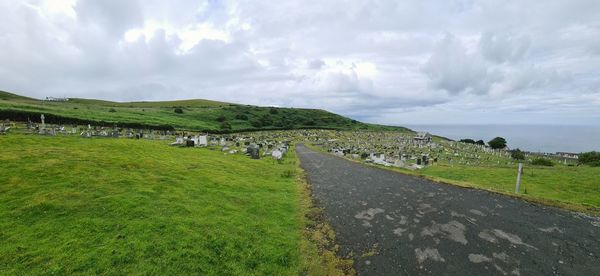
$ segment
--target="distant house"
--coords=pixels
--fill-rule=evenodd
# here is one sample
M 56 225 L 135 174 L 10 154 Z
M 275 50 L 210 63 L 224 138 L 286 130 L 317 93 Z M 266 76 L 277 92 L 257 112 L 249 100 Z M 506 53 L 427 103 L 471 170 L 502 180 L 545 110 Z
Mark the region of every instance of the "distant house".
M 576 153 L 560 152 L 556 152 L 556 155 L 561 156 L 559 157 L 574 159 L 578 159 L 578 154 Z
M 432 142 L 432 135 L 427 132 L 418 132 L 414 138 L 414 141 L 419 144 L 426 144 Z
M 45 101 L 60 102 L 65 102 L 69 101 L 69 98 L 60 98 L 50 97 L 46 97 Z

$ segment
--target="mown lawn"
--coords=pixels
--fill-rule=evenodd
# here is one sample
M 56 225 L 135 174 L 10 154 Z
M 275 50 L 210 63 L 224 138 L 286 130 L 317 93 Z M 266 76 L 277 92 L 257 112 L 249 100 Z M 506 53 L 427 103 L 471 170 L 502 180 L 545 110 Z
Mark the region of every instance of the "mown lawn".
M 297 275 L 303 268 L 300 244 L 303 226 L 296 178 L 285 172 L 296 171 L 297 165 L 293 153 L 280 165 L 268 159 L 252 160 L 242 155 L 226 155 L 217 150 L 168 147 L 164 141 L 116 139 L 86 139 L 75 137 L 46 137 L 12 134 L 0 137 L 0 275 L 31 274 L 154 274 L 163 275 L 200 274 L 241 275 L 250 274 Z
M 553 167 L 525 166 L 521 182 L 521 194 L 528 197 L 554 200 L 569 203 L 589 206 L 595 208 L 600 208 L 600 168 L 594 168 L 586 166 L 570 167 L 560 165 Z M 517 174 L 517 168 L 501 167 L 494 167 L 434 165 L 419 172 L 424 175 L 454 181 L 464 182 L 471 186 L 485 188 L 510 193 L 514 193 Z

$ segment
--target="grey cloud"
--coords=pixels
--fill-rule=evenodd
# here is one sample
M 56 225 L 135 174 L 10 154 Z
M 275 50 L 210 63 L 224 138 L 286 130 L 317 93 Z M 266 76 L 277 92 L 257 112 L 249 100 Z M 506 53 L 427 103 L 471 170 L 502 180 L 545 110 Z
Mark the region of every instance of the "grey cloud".
M 515 37 L 505 33 L 498 33 L 486 32 L 481 36 L 480 45 L 483 56 L 489 60 L 499 63 L 515 61 L 520 60 L 525 54 L 529 48 L 531 41 L 528 36 Z
M 559 106 L 566 118 L 591 118 L 600 106 L 597 95 L 598 85 L 600 19 L 597 15 L 600 2 L 591 0 L 506 1 L 486 0 L 387 1 L 381 0 L 350 2 L 340 0 L 316 1 L 190 1 L 186 0 L 158 1 L 79 0 L 74 7 L 75 17 L 45 10 L 42 0 L 20 1 L 0 1 L 4 16 L 0 18 L 0 89 L 41 97 L 54 95 L 100 98 L 115 100 L 139 100 L 185 98 L 204 98 L 253 104 L 286 105 L 327 109 L 374 122 L 394 122 L 420 111 L 433 114 L 434 109 L 466 118 L 495 118 L 482 116 L 482 109 L 468 109 L 471 115 L 461 113 L 465 106 L 486 106 L 486 112 L 513 112 L 504 108 L 519 100 L 527 100 L 526 104 L 553 113 Z M 202 38 L 190 49 L 182 52 L 181 45 L 191 37 L 199 37 L 211 31 L 226 33 L 227 40 Z M 133 28 L 148 28 L 157 23 L 151 34 L 134 41 L 124 39 L 124 33 Z M 428 119 L 439 123 L 451 116 L 436 116 Z M 360 68 L 360 63 L 373 65 L 371 69 Z M 442 38 L 441 32 L 452 34 Z
M 119 0 L 104 0 L 100 1 L 90 0 L 79 0 L 76 5 L 75 8 L 78 18 L 84 23 L 96 25 L 110 33 L 116 36 L 121 36 L 127 29 L 139 26 L 142 24 L 144 19 L 141 11 L 141 7 L 138 0 L 129 0 L 125 1 Z
M 325 64 L 322 60 L 318 59 L 311 60 L 308 66 L 309 69 L 318 70 L 322 68 Z
M 447 91 L 452 94 L 457 94 L 463 92 L 479 94 L 483 94 L 488 92 L 491 85 L 502 78 L 500 73 L 489 69 L 477 53 L 467 53 L 466 49 L 460 41 L 452 35 L 448 34 L 439 42 L 434 52 L 424 66 L 423 71 L 428 75 L 431 80 L 431 84 L 435 89 L 439 89 Z

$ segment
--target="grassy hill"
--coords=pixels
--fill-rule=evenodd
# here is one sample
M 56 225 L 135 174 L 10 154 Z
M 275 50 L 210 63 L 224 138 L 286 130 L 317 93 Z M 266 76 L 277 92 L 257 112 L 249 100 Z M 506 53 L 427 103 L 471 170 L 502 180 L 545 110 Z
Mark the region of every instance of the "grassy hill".
M 29 118 L 37 122 L 41 113 L 45 114 L 47 123 L 77 124 L 116 125 L 127 127 L 190 130 L 202 131 L 219 133 L 252 130 L 314 128 L 348 130 L 362 129 L 367 130 L 386 130 L 409 131 L 405 128 L 367 124 L 323 110 L 311 109 L 267 107 L 244 105 L 205 100 L 188 100 L 153 102 L 115 102 L 99 100 L 72 98 L 65 102 L 54 102 L 25 97 L 6 92 L 0 91 L 0 119 L 9 119 L 19 121 L 25 121 Z

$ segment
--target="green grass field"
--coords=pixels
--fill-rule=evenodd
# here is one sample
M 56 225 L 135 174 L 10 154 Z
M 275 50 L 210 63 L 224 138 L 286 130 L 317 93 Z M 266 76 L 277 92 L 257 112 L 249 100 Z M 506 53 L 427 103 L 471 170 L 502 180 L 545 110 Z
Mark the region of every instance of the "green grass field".
M 136 124 L 148 128 L 169 127 L 181 130 L 191 130 L 213 132 L 232 132 L 246 130 L 317 128 L 350 130 L 355 129 L 390 130 L 407 130 L 406 128 L 385 126 L 362 123 L 327 111 L 314 109 L 262 107 L 202 100 L 190 100 L 159 102 L 114 102 L 98 100 L 80 99 L 71 99 L 67 102 L 50 102 L 24 97 L 6 92 L 0 91 L 0 119 L 10 119 L 14 121 L 25 121 L 29 118 L 37 123 L 41 113 L 46 114 L 47 122 L 54 123 L 68 124 L 72 121 L 77 124 L 85 124 L 90 123 L 98 125 L 112 126 L 116 124 Z M 182 113 L 175 113 L 176 108 L 181 109 Z
M 525 166 L 521 181 L 521 194 L 526 197 L 552 200 L 577 205 L 581 205 L 593 209 L 600 210 L 600 169 L 586 166 L 575 167 L 559 166 L 551 167 Z M 435 165 L 419 171 L 420 174 L 445 180 L 456 181 L 473 187 L 484 188 L 509 193 L 514 193 L 517 173 L 517 168 L 501 167 L 461 166 Z
M 307 270 L 306 251 L 302 249 L 305 207 L 301 203 L 302 190 L 295 175 L 299 166 L 293 152 L 280 164 L 269 159 L 254 160 L 242 155 L 225 155 L 218 150 L 168 147 L 166 141 L 64 137 L 52 137 L 12 134 L 0 137 L 0 275 L 61 274 L 147 274 L 170 275 L 192 274 L 213 275 L 242 275 L 251 274 L 296 275 Z M 313 247 L 308 257 L 319 259 Z

